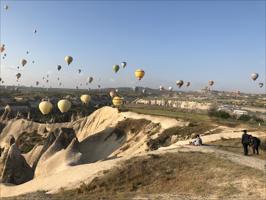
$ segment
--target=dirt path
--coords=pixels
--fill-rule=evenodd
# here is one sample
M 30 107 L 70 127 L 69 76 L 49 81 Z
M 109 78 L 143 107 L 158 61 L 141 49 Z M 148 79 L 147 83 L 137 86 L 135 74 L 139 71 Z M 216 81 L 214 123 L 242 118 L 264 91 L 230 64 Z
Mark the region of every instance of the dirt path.
M 206 153 L 214 153 L 218 156 L 223 158 L 228 159 L 238 164 L 247 166 L 264 171 L 266 172 L 266 161 L 256 158 L 250 156 L 246 156 L 231 152 L 217 149 L 218 148 L 207 146 L 203 146 L 197 147 L 189 145 L 190 140 L 179 141 L 171 145 L 172 146 L 164 147 L 160 148 L 159 150 L 165 151 L 169 151 L 173 152 L 178 151 L 198 151 Z M 201 137 L 203 141 L 203 143 L 207 143 L 219 140 L 223 139 L 221 138 L 228 139 L 238 138 L 240 139 L 242 135 L 242 131 L 236 132 L 236 128 L 231 128 L 223 126 L 220 126 L 216 128 L 223 130 L 219 133 L 210 135 L 205 135 Z M 265 132 L 252 132 L 252 135 L 260 137 L 265 136 Z

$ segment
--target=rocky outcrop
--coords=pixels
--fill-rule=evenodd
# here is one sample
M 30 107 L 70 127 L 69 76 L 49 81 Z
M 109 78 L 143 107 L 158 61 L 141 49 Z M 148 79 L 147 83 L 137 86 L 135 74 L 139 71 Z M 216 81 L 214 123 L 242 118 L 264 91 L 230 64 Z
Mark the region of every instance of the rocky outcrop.
M 68 166 L 80 164 L 81 162 L 81 154 L 79 150 L 79 143 L 72 128 L 61 128 L 56 130 L 53 134 L 54 134 L 55 138 L 54 142 L 47 148 L 48 144 L 42 149 L 46 150 L 41 156 L 37 164 L 35 172 L 35 176 L 41 176 L 51 174 L 61 170 Z M 51 140 L 50 142 L 47 142 L 50 144 Z
M 0 162 L 0 166 L 1 182 L 6 183 L 16 184 L 20 184 L 28 181 L 32 179 L 33 177 L 33 172 L 32 168 L 28 165 L 26 161 L 22 155 L 15 142 L 15 138 L 11 135 L 6 142 L 1 153 Z

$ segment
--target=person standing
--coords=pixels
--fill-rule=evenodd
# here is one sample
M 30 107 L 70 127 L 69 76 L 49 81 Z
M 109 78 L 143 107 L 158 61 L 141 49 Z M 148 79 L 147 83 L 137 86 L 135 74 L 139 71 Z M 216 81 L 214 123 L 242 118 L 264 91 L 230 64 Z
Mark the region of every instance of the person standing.
M 261 142 L 259 138 L 251 136 L 250 137 L 250 145 L 251 145 L 253 150 L 253 154 L 257 153 L 258 156 L 259 154 L 259 147 Z
M 248 155 L 248 147 L 250 140 L 250 135 L 247 134 L 247 130 L 243 130 L 242 141 L 242 143 L 244 151 L 244 155 Z

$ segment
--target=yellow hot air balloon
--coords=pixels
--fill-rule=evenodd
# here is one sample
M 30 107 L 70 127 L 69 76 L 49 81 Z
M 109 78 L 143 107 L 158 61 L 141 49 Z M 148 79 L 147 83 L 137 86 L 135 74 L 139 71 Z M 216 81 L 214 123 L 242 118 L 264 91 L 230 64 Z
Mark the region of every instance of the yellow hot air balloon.
M 39 105 L 39 109 L 43 115 L 46 115 L 50 113 L 52 109 L 53 106 L 52 105 L 49 101 L 42 101 Z
M 116 96 L 112 99 L 112 101 L 113 105 L 118 107 L 122 105 L 123 103 L 123 98 Z
M 88 95 L 84 94 L 86 95 L 81 95 L 81 97 L 80 98 L 83 103 L 87 105 L 90 101 L 91 99 L 90 95 Z
M 59 109 L 62 113 L 68 112 L 71 107 L 71 102 L 69 100 L 63 99 L 61 100 L 57 103 L 57 105 Z
M 145 73 L 144 70 L 140 69 L 138 69 L 135 71 L 135 75 L 138 80 L 140 80 L 144 77 Z
M 70 56 L 66 56 L 65 59 L 66 62 L 69 66 L 73 60 L 74 59 Z

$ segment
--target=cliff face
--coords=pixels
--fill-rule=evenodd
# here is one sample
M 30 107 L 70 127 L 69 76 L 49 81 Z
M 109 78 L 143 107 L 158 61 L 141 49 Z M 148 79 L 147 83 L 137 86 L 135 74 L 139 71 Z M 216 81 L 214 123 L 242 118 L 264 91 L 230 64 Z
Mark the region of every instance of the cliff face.
M 212 105 L 211 103 L 202 103 L 194 101 L 183 101 L 167 99 L 154 99 L 148 100 L 144 99 L 140 99 L 135 102 L 136 104 L 153 105 L 163 106 L 177 108 L 182 109 L 193 110 L 197 110 L 206 111 L 210 109 Z
M 103 107 L 90 115 L 72 122 L 65 123 L 43 124 L 37 123 L 23 119 L 14 119 L 7 121 L 0 135 L 0 146 L 2 150 L 0 169 L 2 176 L 2 181 L 10 183 L 19 184 L 29 180 L 35 177 L 40 177 L 55 174 L 72 166 L 90 163 L 107 159 L 126 156 L 130 156 L 150 150 L 149 143 L 156 138 L 161 137 L 165 130 L 174 127 L 180 127 L 187 126 L 189 122 L 179 121 L 174 119 L 144 115 L 128 112 L 119 112 L 117 108 Z M 25 170 L 25 175 L 20 172 Z

